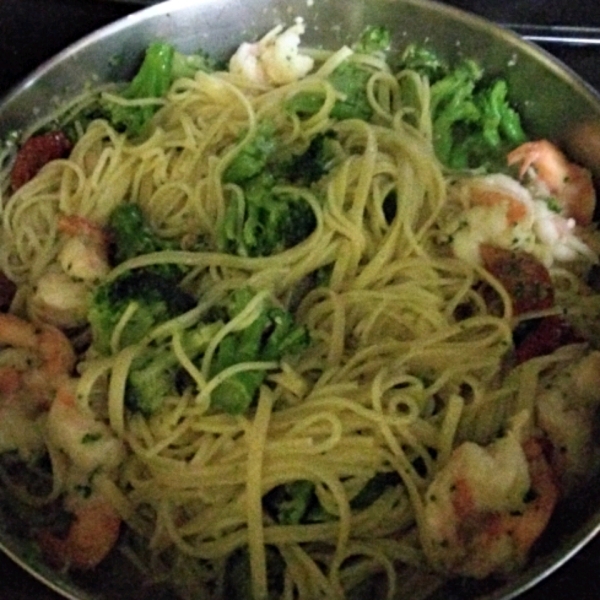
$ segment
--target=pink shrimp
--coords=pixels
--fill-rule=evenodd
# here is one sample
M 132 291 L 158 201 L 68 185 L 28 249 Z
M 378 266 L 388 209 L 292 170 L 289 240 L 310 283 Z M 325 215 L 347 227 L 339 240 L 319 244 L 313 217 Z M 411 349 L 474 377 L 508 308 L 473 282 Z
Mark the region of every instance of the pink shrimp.
M 0 318 L 0 346 L 7 346 L 21 349 L 27 352 L 32 363 L 25 369 L 17 365 L 7 365 L 4 369 L 11 369 L 20 373 L 21 381 L 27 394 L 39 395 L 45 399 L 67 378 L 74 367 L 76 358 L 72 345 L 66 336 L 57 328 L 47 324 L 36 325 L 17 316 L 9 313 L 1 313 Z
M 426 493 L 423 528 L 426 552 L 431 561 L 440 571 L 451 574 L 482 578 L 494 573 L 506 573 L 522 565 L 534 543 L 545 529 L 558 499 L 558 493 L 553 474 L 546 460 L 539 440 L 531 437 L 521 445 L 513 435 L 501 439 L 486 447 L 467 442 L 456 448 L 445 467 L 437 474 Z M 530 494 L 534 495 L 533 500 L 526 499 Z
M 92 287 L 110 271 L 108 256 L 108 236 L 102 227 L 83 217 L 72 215 L 59 217 L 58 228 L 63 237 L 57 257 L 57 264 L 53 264 L 37 281 L 34 292 L 28 300 L 28 309 L 33 318 L 56 326 L 63 329 L 77 328 L 86 324 Z
M 58 390 L 48 413 L 46 424 L 46 431 L 49 441 L 66 455 L 70 461 L 72 469 L 78 471 L 83 477 L 102 472 L 111 472 L 120 464 L 124 457 L 123 443 L 116 437 L 108 425 L 97 417 L 90 407 L 79 405 L 76 400 L 76 391 L 77 379 L 65 380 Z
M 72 277 L 86 281 L 94 281 L 106 275 L 110 269 L 108 259 L 108 236 L 104 229 L 95 223 L 81 216 L 71 215 L 60 217 L 58 224 L 58 230 L 67 235 L 68 239 L 59 253 L 58 260 L 65 272 Z
M 69 476 L 63 507 L 74 516 L 66 535 L 60 536 L 48 530 L 42 531 L 38 540 L 42 550 L 52 564 L 62 568 L 85 569 L 94 568 L 105 558 L 117 541 L 120 532 L 121 518 L 115 509 L 95 488 L 95 478 L 107 474 L 111 477 L 124 458 L 123 444 L 112 432 L 108 425 L 97 417 L 90 407 L 78 404 L 76 400 L 76 379 L 65 380 L 59 388 L 50 408 L 45 424 L 47 442 L 59 450 L 67 460 Z
M 5 353 L 0 371 L 0 452 L 11 451 L 18 451 L 21 457 L 26 460 L 44 449 L 43 435 L 35 423 L 40 414 L 47 410 L 58 386 L 69 377 L 75 363 L 75 354 L 68 339 L 57 329 L 48 325 L 37 326 L 12 314 L 0 313 L 0 353 Z
M 508 177 L 501 175 L 491 175 L 484 177 L 475 177 L 468 183 L 469 199 L 471 205 L 489 207 L 504 206 L 507 223 L 511 226 L 519 224 L 531 213 L 531 202 L 524 189 Z
M 536 423 L 546 437 L 549 448 L 548 456 L 550 464 L 557 476 L 563 493 L 570 494 L 584 487 L 589 480 L 591 473 L 595 473 L 600 465 L 600 449 L 595 441 L 596 433 L 596 417 L 600 402 L 600 351 L 584 351 L 580 344 L 579 349 L 573 347 L 569 353 L 568 363 L 559 364 L 548 372 L 541 375 L 535 397 L 536 411 L 535 410 Z M 582 356 L 572 356 L 577 352 L 582 352 Z
M 533 183 L 542 184 L 550 195 L 556 198 L 562 209 L 563 216 L 574 219 L 577 224 L 586 226 L 591 223 L 596 201 L 596 197 L 591 175 L 587 169 L 568 161 L 564 154 L 554 145 L 546 139 L 524 143 L 508 154 L 507 158 L 509 166 L 519 165 L 519 176 L 521 180 L 527 176 L 531 177 Z
M 64 508 L 72 515 L 73 519 L 65 536 L 60 536 L 46 528 L 38 534 L 38 543 L 43 553 L 50 564 L 57 568 L 84 570 L 92 569 L 102 562 L 116 544 L 120 533 L 121 518 L 112 505 L 99 495 L 92 493 L 88 498 L 74 493 L 65 499 Z

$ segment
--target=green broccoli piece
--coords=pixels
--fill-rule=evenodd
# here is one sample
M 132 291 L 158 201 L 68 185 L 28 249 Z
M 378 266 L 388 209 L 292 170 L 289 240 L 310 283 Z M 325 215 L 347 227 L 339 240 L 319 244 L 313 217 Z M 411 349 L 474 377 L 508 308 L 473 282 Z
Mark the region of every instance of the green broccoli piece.
M 263 499 L 263 506 L 272 518 L 282 525 L 290 525 L 325 522 L 330 521 L 336 517 L 326 511 L 319 502 L 313 483 L 307 480 L 298 480 L 275 487 L 266 494 Z M 368 481 L 362 489 L 350 502 L 350 506 L 353 511 L 365 510 L 370 506 L 390 487 L 401 485 L 401 480 L 396 471 L 377 473 Z
M 426 76 L 431 84 L 444 77 L 450 72 L 447 64 L 441 60 L 436 52 L 425 46 L 414 44 L 410 44 L 403 53 L 400 65 L 401 69 L 408 69 L 416 71 L 423 76 Z
M 473 99 L 473 93 L 476 84 L 482 76 L 482 71 L 474 61 L 469 60 L 464 62 L 452 72 L 432 85 L 431 90 L 431 108 L 433 120 L 434 136 L 434 145 L 437 156 L 445 164 L 451 164 L 457 124 L 463 125 L 475 122 L 479 119 L 480 113 Z
M 284 357 L 302 352 L 309 345 L 309 335 L 304 327 L 296 325 L 291 314 L 285 310 L 265 302 L 261 313 L 247 328 L 230 334 L 223 339 L 217 349 L 212 363 L 211 376 L 215 376 L 226 368 L 242 362 L 259 361 L 277 361 Z M 265 371 L 245 371 L 228 378 L 212 392 L 211 405 L 231 414 L 241 414 L 252 404 L 259 388 L 266 376 Z M 228 306 L 229 318 L 233 318 L 241 312 L 254 295 L 249 289 L 235 291 Z
M 474 60 L 465 60 L 452 69 L 432 51 L 425 47 L 412 45 L 404 52 L 401 67 L 413 69 L 427 77 L 431 85 L 431 111 L 436 154 L 442 163 L 451 168 L 460 169 L 480 167 L 497 170 L 505 169 L 505 156 L 508 151 L 527 140 L 521 125 L 519 114 L 511 107 L 507 97 L 508 89 L 506 81 L 502 79 L 491 81 L 485 79 L 483 70 Z M 403 90 L 407 95 L 411 90 Z
M 245 168 L 236 168 L 236 181 L 242 188 L 244 195 L 243 205 L 233 199 L 227 207 L 225 217 L 220 227 L 218 245 L 221 250 L 245 256 L 267 256 L 298 244 L 312 233 L 316 226 L 316 218 L 310 205 L 299 195 L 278 192 L 274 188 L 279 184 L 291 184 L 308 187 L 323 177 L 335 163 L 334 133 L 327 132 L 315 135 L 304 152 L 279 161 L 270 156 L 270 151 L 257 159 L 258 152 L 252 152 L 242 158 Z M 260 147 L 276 146 L 275 140 L 271 142 L 261 141 Z M 269 129 L 259 127 L 263 133 Z
M 254 137 L 237 155 L 224 173 L 223 181 L 239 184 L 249 180 L 256 176 L 264 170 L 277 149 L 277 142 L 275 136 L 275 128 L 273 124 L 264 120 L 258 126 Z
M 329 75 L 329 81 L 342 97 L 336 101 L 330 113 L 331 117 L 338 120 L 353 119 L 370 120 L 373 115 L 373 111 L 367 96 L 367 85 L 372 73 L 366 66 L 350 60 L 345 60 Z M 380 55 L 390 49 L 391 35 L 388 29 L 381 26 L 373 26 L 366 29 L 354 45 L 355 51 L 362 54 Z M 314 115 L 323 106 L 323 96 L 316 93 L 299 93 L 289 100 L 286 105 L 286 109 L 292 113 L 307 117 Z
M 353 119 L 369 120 L 372 116 L 373 112 L 367 96 L 366 85 L 371 76 L 371 71 L 357 63 L 346 60 L 339 65 L 329 76 L 329 81 L 342 97 L 336 101 L 330 113 L 331 117 L 338 120 Z M 286 103 L 286 110 L 304 117 L 310 117 L 319 111 L 323 103 L 323 97 L 319 93 L 298 93 Z
M 154 42 L 147 49 L 143 61 L 137 73 L 128 85 L 120 94 L 121 98 L 132 99 L 161 98 L 165 96 L 174 80 L 180 77 L 192 77 L 199 70 L 207 72 L 213 71 L 216 65 L 208 56 L 202 53 L 190 55 L 185 55 L 175 50 L 172 45 L 162 42 Z M 158 109 L 158 105 L 151 104 L 140 106 L 124 106 L 105 99 L 101 102 L 102 111 L 117 130 L 124 131 L 132 135 L 140 135 L 148 122 Z
M 134 412 L 139 412 L 148 417 L 158 410 L 166 397 L 176 391 L 176 380 L 179 365 L 172 351 L 165 347 L 156 348 L 152 347 L 144 354 L 133 361 L 126 385 L 125 404 L 128 409 Z
M 362 33 L 358 41 L 354 46 L 354 50 L 359 53 L 368 54 L 385 53 L 390 49 L 391 41 L 391 33 L 389 29 L 383 26 L 369 26 Z
M 149 346 L 144 353 L 134 360 L 128 376 L 125 397 L 125 403 L 128 409 L 135 412 L 140 412 L 146 416 L 150 416 L 160 408 L 165 398 L 171 394 L 177 393 L 182 383 L 186 383 L 181 367 L 169 343 L 156 346 Z M 220 322 L 200 323 L 199 326 L 185 331 L 182 336 L 182 345 L 187 355 L 194 360 L 205 351 L 210 341 L 222 326 Z
M 144 59 L 137 73 L 129 84 L 120 95 L 127 99 L 163 98 L 172 83 L 172 72 L 174 52 L 174 47 L 168 43 L 157 42 L 150 45 L 146 51 Z M 143 130 L 145 126 L 157 110 L 157 106 L 152 104 L 140 106 L 125 106 L 105 100 L 104 108 L 110 121 L 116 129 L 138 136 Z
M 114 264 L 118 264 L 141 255 L 170 250 L 181 250 L 177 241 L 167 239 L 159 237 L 149 224 L 140 207 L 134 203 L 124 203 L 117 206 L 109 216 L 107 225 L 111 240 L 111 260 Z M 177 279 L 182 276 L 183 270 L 180 265 L 166 264 L 158 264 L 143 268 L 166 277 Z
M 483 135 L 489 146 L 499 147 L 505 140 L 514 145 L 519 145 L 526 141 L 526 136 L 523 130 L 518 112 L 510 106 L 507 98 L 508 86 L 505 80 L 499 79 L 480 93 L 480 101 L 482 108 L 484 131 Z
M 372 73 L 364 67 L 356 63 L 349 61 L 345 61 L 336 68 L 330 76 L 330 80 L 335 89 L 343 95 L 343 99 L 338 100 L 334 105 L 330 114 L 334 118 L 339 120 L 350 119 L 359 119 L 368 121 L 372 117 L 373 111 L 371 106 L 368 100 L 366 88 Z
M 282 168 L 282 178 L 287 180 L 297 185 L 308 186 L 318 181 L 330 171 L 335 162 L 336 154 L 334 147 L 336 137 L 334 131 L 326 131 L 315 136 L 311 141 L 305 152 L 298 155 L 294 155 Z
M 110 341 L 115 328 L 124 313 L 133 302 L 137 305 L 137 309 L 129 320 L 121 333 L 121 348 L 140 342 L 149 331 L 159 324 L 187 311 L 196 306 L 196 300 L 190 295 L 180 289 L 172 278 L 162 276 L 148 270 L 135 270 L 127 273 L 98 287 L 93 296 L 88 314 L 88 318 L 91 328 L 94 348 L 105 355 L 111 351 Z
M 173 56 L 172 65 L 171 80 L 173 81 L 179 78 L 193 78 L 198 71 L 209 73 L 216 71 L 218 67 L 217 62 L 206 53 L 201 50 L 194 54 L 188 55 L 181 53 L 175 50 Z
M 239 217 L 241 211 L 236 201 L 229 203 L 220 232 L 219 247 L 224 251 L 246 256 L 267 256 L 298 244 L 312 233 L 316 225 L 316 218 L 310 205 L 300 196 L 275 191 L 276 182 L 274 176 L 268 173 L 263 173 L 247 182 L 244 188 L 244 202 L 243 221 Z
M 298 480 L 278 486 L 270 490 L 263 498 L 263 504 L 266 510 L 277 523 L 284 525 L 296 525 L 301 523 L 305 523 L 305 518 L 312 505 L 318 502 L 315 492 L 315 487 L 313 482 L 306 480 Z

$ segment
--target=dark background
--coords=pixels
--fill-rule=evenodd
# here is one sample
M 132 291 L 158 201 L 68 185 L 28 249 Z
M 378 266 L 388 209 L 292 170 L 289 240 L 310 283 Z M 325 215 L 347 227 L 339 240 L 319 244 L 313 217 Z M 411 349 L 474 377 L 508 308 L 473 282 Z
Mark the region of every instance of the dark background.
M 36 67 L 71 43 L 97 28 L 141 8 L 142 4 L 107 0 L 0 0 L 0 97 Z M 471 11 L 500 23 L 536 25 L 554 25 L 580 27 L 597 27 L 600 35 L 600 0 L 585 1 L 573 0 L 447 0 L 448 4 Z M 522 600 L 600 600 L 600 538 L 598 538 L 549 578 L 522 596 Z M 50 592 L 0 554 L 0 600 L 59 600 L 59 596 Z M 600 91 L 600 45 L 577 46 L 552 43 L 544 47 L 566 63 L 592 85 Z

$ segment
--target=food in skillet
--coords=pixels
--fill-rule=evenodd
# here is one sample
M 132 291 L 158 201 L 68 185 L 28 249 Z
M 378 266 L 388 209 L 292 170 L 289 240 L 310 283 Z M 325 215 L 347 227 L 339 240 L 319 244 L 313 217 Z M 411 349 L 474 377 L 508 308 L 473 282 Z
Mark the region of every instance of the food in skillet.
M 94 569 L 112 551 L 122 553 L 149 577 L 170 581 L 184 598 L 359 598 L 379 587 L 385 597 L 423 597 L 445 577 L 504 575 L 522 566 L 559 503 L 583 485 L 599 465 L 592 428 L 599 401 L 597 237 L 592 221 L 596 195 L 588 171 L 572 163 L 549 140 L 527 140 L 503 79 L 490 79 L 469 59 L 450 68 L 427 49 L 412 47 L 395 57 L 386 30 L 371 27 L 353 47 L 329 52 L 298 48 L 304 25 L 299 21 L 288 29 L 276 28 L 258 42 L 242 44 L 226 66 L 202 56 L 183 56 L 165 42 L 151 45 L 136 77 L 126 86 L 88 92 L 33 131 L 6 162 L 3 179 L 1 264 L 6 311 L 0 315 L 1 476 L 41 553 L 60 569 Z

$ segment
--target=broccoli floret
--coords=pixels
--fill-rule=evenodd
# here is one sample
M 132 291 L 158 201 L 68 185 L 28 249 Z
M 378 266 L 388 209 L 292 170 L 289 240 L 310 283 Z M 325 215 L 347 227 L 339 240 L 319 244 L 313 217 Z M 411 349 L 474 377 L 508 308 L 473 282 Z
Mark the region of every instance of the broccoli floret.
M 268 173 L 263 173 L 245 184 L 243 214 L 235 199 L 228 205 L 224 221 L 221 228 L 219 245 L 222 250 L 246 256 L 267 256 L 293 246 L 309 236 L 316 226 L 316 218 L 310 205 L 300 196 L 279 192 L 274 189 L 276 184 L 274 176 Z
M 296 324 L 290 313 L 265 301 L 260 314 L 247 328 L 227 335 L 219 344 L 212 363 L 211 373 L 212 377 L 229 367 L 243 362 L 264 361 L 277 361 L 286 356 L 297 354 L 305 349 L 309 343 L 309 335 L 305 328 Z M 232 414 L 239 414 L 245 411 L 254 401 L 256 394 L 267 374 L 263 371 L 245 371 L 228 378 L 213 391 L 211 398 L 211 406 Z M 228 307 L 229 317 L 233 318 L 239 314 L 253 297 L 251 290 L 245 289 L 234 292 Z
M 273 124 L 267 121 L 263 121 L 257 126 L 254 138 L 239 152 L 227 169 L 223 178 L 225 182 L 230 182 L 240 184 L 253 178 L 263 171 L 274 154 L 277 148 L 277 143 L 275 135 L 275 128 Z
M 134 360 L 128 376 L 125 397 L 125 404 L 129 410 L 149 416 L 158 410 L 167 396 L 179 392 L 181 383 L 185 381 L 180 365 L 169 344 L 154 346 L 149 346 L 144 353 Z M 212 323 L 200 323 L 198 327 L 182 332 L 182 345 L 186 353 L 192 361 L 205 351 L 211 339 L 222 325 L 219 321 Z
M 391 34 L 390 30 L 383 26 L 368 26 L 361 35 L 358 41 L 354 46 L 354 49 L 358 52 L 365 54 L 385 53 L 390 49 L 391 41 Z
M 467 71 L 463 70 L 454 76 L 450 75 L 433 86 L 431 96 L 438 85 L 438 92 L 446 81 L 454 80 L 456 88 L 449 85 L 443 92 L 444 98 L 437 98 L 433 109 L 435 145 L 438 156 L 445 164 L 453 168 L 470 168 L 482 165 L 489 170 L 502 170 L 505 166 L 505 157 L 508 151 L 527 140 L 521 125 L 519 115 L 510 105 L 507 99 L 507 81 L 479 82 L 480 76 L 473 68 L 471 80 Z M 462 87 L 459 81 L 462 72 Z
M 117 206 L 110 215 L 107 226 L 110 234 L 111 242 L 111 260 L 115 265 L 135 257 L 146 254 L 170 250 L 181 250 L 178 242 L 160 237 L 156 233 L 148 223 L 140 207 L 133 203 L 124 203 Z M 165 277 L 176 279 L 182 277 L 183 271 L 181 265 L 167 264 L 158 264 L 144 268 Z
M 343 99 L 338 100 L 334 105 L 330 114 L 334 118 L 339 120 L 350 119 L 354 119 L 369 120 L 374 112 L 368 100 L 366 87 L 367 83 L 371 76 L 371 72 L 366 69 L 362 66 L 353 62 L 345 61 L 334 70 L 330 77 L 331 82 L 338 92 L 343 93 Z
M 193 78 L 198 71 L 209 73 L 216 71 L 218 67 L 217 63 L 206 53 L 201 50 L 194 54 L 188 55 L 179 52 L 175 50 L 173 56 L 171 78 L 172 81 L 182 77 Z
M 246 329 L 227 335 L 220 343 L 214 356 L 210 374 L 212 378 L 224 369 L 241 362 L 256 361 L 276 361 L 302 351 L 308 344 L 309 339 L 306 329 L 296 325 L 289 313 L 265 301 L 262 312 Z M 178 360 L 171 348 L 170 343 L 149 346 L 144 353 L 134 360 L 128 378 L 126 393 L 126 405 L 130 410 L 150 415 L 160 408 L 165 397 L 178 392 L 192 383 L 191 378 L 187 382 Z M 255 399 L 256 394 L 266 375 L 265 371 L 250 371 L 237 374 L 227 379 L 212 392 L 211 403 L 213 407 L 232 414 L 239 414 L 245 411 Z M 184 350 L 192 362 L 196 361 L 205 351 L 210 341 L 222 326 L 222 321 L 207 322 L 202 320 L 198 325 L 183 332 L 181 342 Z M 225 306 L 226 317 L 232 319 L 242 311 L 253 296 L 250 290 L 245 289 L 234 292 Z
M 114 280 L 100 285 L 93 295 L 88 315 L 91 328 L 94 348 L 103 353 L 109 353 L 111 349 L 111 338 L 117 324 L 127 309 L 134 303 L 137 307 L 120 334 L 120 348 L 140 342 L 149 331 L 157 325 L 189 310 L 196 305 L 196 300 L 190 295 L 180 289 L 172 278 L 162 276 L 148 270 L 137 270 L 128 272 Z
M 473 93 L 477 82 L 482 76 L 482 71 L 474 61 L 466 60 L 448 75 L 434 83 L 431 88 L 431 107 L 434 129 L 434 144 L 437 156 L 445 164 L 451 164 L 453 147 L 455 142 L 455 128 L 459 125 L 472 124 L 479 119 L 480 113 L 473 99 Z
M 293 183 L 297 187 L 311 185 L 323 177 L 332 167 L 335 161 L 334 135 L 331 131 L 315 135 L 304 152 L 285 159 L 276 160 L 273 150 L 266 151 L 250 150 L 248 154 L 241 153 L 234 162 L 236 183 L 241 186 L 244 196 L 243 202 L 233 197 L 228 206 L 220 228 L 218 245 L 221 250 L 245 256 L 266 256 L 294 246 L 308 237 L 316 227 L 316 218 L 310 204 L 300 195 L 276 190 L 276 185 Z M 259 129 L 262 140 L 257 146 L 264 149 L 277 147 L 274 133 L 268 125 Z M 266 132 L 270 132 L 271 138 L 266 137 Z M 228 170 L 226 177 L 232 177 Z M 246 178 L 251 173 L 252 177 Z
M 147 50 L 142 64 L 137 73 L 129 84 L 120 95 L 126 99 L 162 98 L 168 90 L 172 81 L 172 72 L 174 52 L 174 47 L 165 43 L 157 42 L 150 45 Z M 157 105 L 126 106 L 105 100 L 104 107 L 110 121 L 118 130 L 125 131 L 133 135 L 139 135 L 157 110 Z
M 505 156 L 508 151 L 525 141 L 526 137 L 521 126 L 519 114 L 511 107 L 507 97 L 507 83 L 503 80 L 486 81 L 482 68 L 473 60 L 465 60 L 452 70 L 434 52 L 424 47 L 413 45 L 408 48 L 403 57 L 402 67 L 413 69 L 428 78 L 431 84 L 431 113 L 433 124 L 435 153 L 444 165 L 459 169 L 479 167 L 496 170 L 505 169 Z
M 436 52 L 425 46 L 414 44 L 410 44 L 402 55 L 400 67 L 403 69 L 408 69 L 416 71 L 422 75 L 427 77 L 431 85 L 448 74 L 449 70 L 448 65 L 442 61 Z
M 372 74 L 368 67 L 357 62 L 346 60 L 339 65 L 329 76 L 329 81 L 341 96 L 335 103 L 330 113 L 331 117 L 338 120 L 353 119 L 369 120 L 373 115 L 373 111 L 368 99 L 367 90 L 367 84 Z M 381 55 L 389 50 L 392 36 L 387 28 L 380 26 L 373 26 L 366 29 L 354 45 L 355 51 L 362 54 Z M 286 105 L 287 111 L 306 117 L 310 117 L 320 110 L 323 104 L 323 95 L 316 93 L 299 93 L 289 100 Z
M 140 412 L 146 416 L 150 416 L 160 407 L 167 396 L 174 393 L 176 377 L 178 370 L 178 363 L 173 353 L 167 348 L 151 348 L 143 355 L 134 360 L 128 376 L 125 395 L 125 404 L 128 409 L 134 412 Z
M 334 149 L 335 139 L 335 134 L 331 131 L 318 134 L 312 139 L 306 151 L 301 154 L 293 156 L 287 164 L 283 166 L 283 178 L 297 185 L 308 186 L 320 180 L 323 176 L 329 172 L 335 161 L 336 154 Z
M 284 525 L 296 525 L 305 522 L 305 518 L 311 506 L 318 502 L 315 492 L 315 487 L 313 482 L 306 480 L 299 480 L 281 485 L 274 488 L 267 494 L 263 497 L 263 504 L 266 510 L 277 523 Z
M 367 94 L 366 87 L 372 73 L 362 65 L 348 60 L 341 63 L 329 76 L 329 81 L 342 97 L 336 101 L 330 113 L 331 117 L 338 120 L 353 119 L 369 120 L 373 113 Z M 303 92 L 296 95 L 287 102 L 286 107 L 288 111 L 308 118 L 318 112 L 323 104 L 323 95 L 316 93 Z
M 121 97 L 130 100 L 164 97 L 175 79 L 182 77 L 193 77 L 194 73 L 200 70 L 207 72 L 214 70 L 215 64 L 204 54 L 185 55 L 175 50 L 172 45 L 162 42 L 155 42 L 147 48 L 144 59 L 137 73 L 125 89 L 120 93 Z M 146 125 L 158 109 L 157 105 L 151 104 L 136 106 L 126 106 L 104 99 L 101 103 L 102 109 L 106 116 L 117 130 L 124 131 L 132 135 L 138 135 L 142 133 Z

